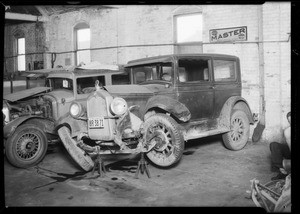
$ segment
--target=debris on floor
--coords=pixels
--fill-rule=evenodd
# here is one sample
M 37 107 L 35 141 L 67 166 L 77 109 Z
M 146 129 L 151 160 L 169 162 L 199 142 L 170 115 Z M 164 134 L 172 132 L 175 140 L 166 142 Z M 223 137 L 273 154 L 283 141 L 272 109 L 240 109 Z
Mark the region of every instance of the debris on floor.
M 263 185 L 256 179 L 253 179 L 249 182 L 251 182 L 251 190 L 250 194 L 253 201 L 256 206 L 264 208 L 267 212 L 291 212 L 291 174 L 290 174 L 284 179 L 283 179 L 271 181 Z

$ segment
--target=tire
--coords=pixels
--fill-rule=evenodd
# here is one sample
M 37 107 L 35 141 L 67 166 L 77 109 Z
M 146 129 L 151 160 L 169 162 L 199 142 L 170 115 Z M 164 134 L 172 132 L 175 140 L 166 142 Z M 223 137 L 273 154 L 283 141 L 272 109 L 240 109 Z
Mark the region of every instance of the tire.
M 157 142 L 153 149 L 146 154 L 147 158 L 154 164 L 160 167 L 165 168 L 173 166 L 181 159 L 184 149 L 184 140 L 182 135 L 179 129 L 178 130 L 178 125 L 176 121 L 171 117 L 164 114 L 159 113 L 149 117 L 144 124 L 144 128 L 146 136 L 146 140 L 150 137 L 149 135 L 155 131 L 160 135 L 156 137 L 152 140 L 156 140 Z
M 65 126 L 62 126 L 58 131 L 59 136 L 64 146 L 68 152 L 74 160 L 83 170 L 87 171 L 91 170 L 94 166 L 94 163 L 90 156 L 87 154 L 81 149 L 76 145 L 76 141 L 72 138 L 70 134 L 70 130 Z
M 222 136 L 225 147 L 231 150 L 236 150 L 234 151 L 240 150 L 245 147 L 249 138 L 250 129 L 250 125 L 249 120 L 245 112 L 241 110 L 234 110 L 231 116 L 231 122 L 230 127 L 231 125 L 231 131 L 224 134 Z
M 13 134 L 13 135 L 8 138 L 5 144 L 5 150 L 6 156 L 8 160 L 13 166 L 21 168 L 27 168 L 35 165 L 39 163 L 44 157 L 47 151 L 48 145 L 46 134 L 37 126 L 33 124 L 23 124 L 18 127 Z

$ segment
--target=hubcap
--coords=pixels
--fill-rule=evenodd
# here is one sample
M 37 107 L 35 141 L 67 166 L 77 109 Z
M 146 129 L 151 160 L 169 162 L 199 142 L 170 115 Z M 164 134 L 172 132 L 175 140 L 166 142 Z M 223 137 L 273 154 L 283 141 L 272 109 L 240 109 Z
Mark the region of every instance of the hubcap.
M 18 156 L 23 159 L 28 160 L 34 158 L 36 155 L 40 146 L 40 141 L 39 136 L 33 133 L 26 133 L 21 136 L 17 142 L 16 147 L 16 151 Z
M 231 136 L 232 140 L 236 142 L 240 140 L 243 137 L 244 133 L 244 126 L 243 121 L 239 118 L 235 118 L 232 122 L 232 127 Z
M 171 134 L 166 127 L 162 124 L 158 124 L 156 125 L 150 129 L 149 130 L 150 134 L 154 134 L 153 133 L 157 136 L 153 139 L 156 143 L 152 151 L 154 150 L 157 155 L 163 155 L 164 157 L 168 156 L 173 152 L 174 148 L 174 147 L 172 144 L 172 138 Z

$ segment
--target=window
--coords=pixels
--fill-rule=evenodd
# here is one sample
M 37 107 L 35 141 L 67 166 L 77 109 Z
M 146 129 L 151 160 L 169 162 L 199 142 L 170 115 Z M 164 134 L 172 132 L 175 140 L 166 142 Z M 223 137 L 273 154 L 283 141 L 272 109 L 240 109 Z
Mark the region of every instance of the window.
M 214 60 L 214 77 L 215 81 L 230 81 L 235 80 L 235 75 L 236 65 L 235 61 L 221 60 Z
M 18 61 L 17 63 L 18 71 L 25 71 L 26 64 L 25 61 L 25 38 L 18 38 L 17 41 L 17 61 Z
M 162 63 L 158 64 L 154 64 L 139 66 L 133 68 L 134 83 L 137 84 L 148 81 L 165 81 L 172 82 L 173 75 L 172 68 L 172 63 Z
M 105 86 L 105 77 L 103 76 L 94 76 L 96 77 L 91 77 L 77 78 L 77 92 L 78 94 L 82 94 L 91 93 L 94 89 L 95 91 L 95 83 L 97 79 L 99 81 L 99 85 L 100 87 Z
M 112 85 L 117 85 L 130 84 L 130 81 L 129 74 L 114 74 L 116 75 L 112 75 Z
M 72 79 L 69 79 L 65 78 L 67 79 L 57 78 L 49 78 L 47 82 L 47 85 L 46 86 L 50 87 L 54 90 L 64 89 L 73 91 L 73 84 Z
M 197 14 L 181 15 L 175 16 L 176 28 L 176 42 L 179 43 L 198 42 L 202 42 L 202 14 L 198 13 Z
M 90 50 L 90 29 L 88 25 L 84 23 L 83 23 L 76 25 L 75 29 L 76 47 L 75 45 L 76 53 L 76 64 L 78 65 L 83 62 L 85 64 L 90 62 L 91 61 Z
M 179 81 L 182 82 L 205 81 L 209 81 L 209 61 L 211 60 L 201 59 L 180 59 L 178 63 L 179 67 Z

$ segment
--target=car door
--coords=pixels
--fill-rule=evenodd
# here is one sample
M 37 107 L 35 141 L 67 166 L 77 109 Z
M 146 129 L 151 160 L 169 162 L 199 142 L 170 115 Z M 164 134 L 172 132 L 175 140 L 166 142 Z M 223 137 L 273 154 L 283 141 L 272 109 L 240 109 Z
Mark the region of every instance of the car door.
M 195 56 L 190 57 L 179 57 L 177 63 L 177 69 L 178 101 L 185 104 L 191 113 L 191 121 L 196 120 L 208 119 L 213 116 L 214 106 L 214 91 L 212 83 L 211 66 L 211 57 Z
M 241 96 L 241 85 L 239 65 L 239 59 L 234 57 L 214 57 L 213 62 L 213 82 L 215 89 L 215 117 L 218 117 L 224 104 L 227 100 L 229 98 L 232 96 Z

